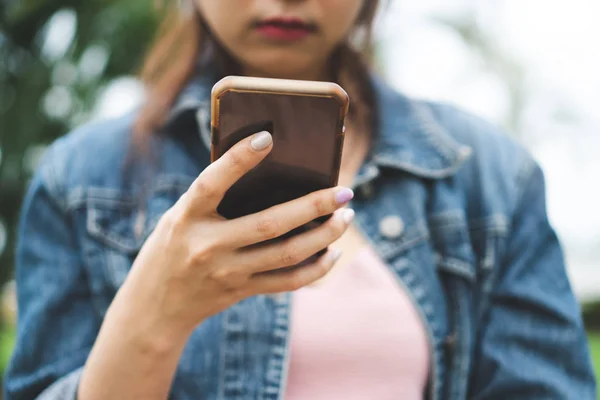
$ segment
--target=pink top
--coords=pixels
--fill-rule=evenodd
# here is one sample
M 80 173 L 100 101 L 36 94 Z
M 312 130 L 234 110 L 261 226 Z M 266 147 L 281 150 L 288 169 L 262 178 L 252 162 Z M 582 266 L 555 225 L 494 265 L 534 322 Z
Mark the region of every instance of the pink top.
M 420 318 L 412 303 L 390 272 L 371 249 L 364 249 L 350 265 L 338 266 L 322 283 L 301 289 L 295 293 L 292 307 L 291 350 L 288 379 L 285 400 L 373 399 L 382 400 L 392 399 L 415 400 L 423 398 L 429 369 L 429 347 L 426 334 Z

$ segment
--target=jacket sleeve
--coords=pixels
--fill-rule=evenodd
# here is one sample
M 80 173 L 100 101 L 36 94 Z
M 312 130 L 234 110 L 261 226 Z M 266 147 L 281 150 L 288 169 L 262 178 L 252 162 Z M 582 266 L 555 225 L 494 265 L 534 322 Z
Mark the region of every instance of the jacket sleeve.
M 519 186 L 522 190 L 514 214 L 511 234 L 507 241 L 503 259 L 499 267 L 496 284 L 490 295 L 490 307 L 488 316 L 483 322 L 478 345 L 475 350 L 470 398 L 491 400 L 550 399 L 596 399 L 595 380 L 585 333 L 580 314 L 580 308 L 571 288 L 566 272 L 562 253 L 557 237 L 549 223 L 546 210 L 544 178 L 538 165 L 530 159 Z
M 16 345 L 5 376 L 4 399 L 9 400 L 59 400 L 75 399 L 80 372 L 95 340 L 100 324 L 98 315 L 93 308 L 89 287 L 83 267 L 74 227 L 66 212 L 66 204 L 61 198 L 62 188 L 53 174 L 48 162 L 33 178 L 23 205 L 18 240 L 16 270 L 18 317 Z

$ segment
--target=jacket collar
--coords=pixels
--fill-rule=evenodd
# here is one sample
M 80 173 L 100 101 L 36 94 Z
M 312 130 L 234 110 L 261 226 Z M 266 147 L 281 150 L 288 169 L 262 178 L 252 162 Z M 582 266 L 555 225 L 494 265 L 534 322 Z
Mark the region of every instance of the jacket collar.
M 379 174 L 379 167 L 401 170 L 422 178 L 437 179 L 452 176 L 472 153 L 470 148 L 456 141 L 446 127 L 435 114 L 431 105 L 410 99 L 392 89 L 379 78 L 374 77 L 373 81 L 379 104 L 379 130 L 370 161 L 359 173 L 357 185 L 362 181 L 367 182 Z M 214 73 L 208 72 L 192 80 L 180 95 L 171 110 L 165 128 L 170 132 L 180 131 L 182 126 L 194 124 L 205 146 L 210 147 L 210 95 L 213 84 L 218 80 Z
M 376 164 L 382 167 L 394 168 L 405 171 L 420 177 L 434 179 L 443 178 L 453 175 L 470 155 L 472 151 L 469 147 L 458 142 L 452 135 L 446 126 L 435 113 L 431 104 L 411 99 L 397 92 L 376 76 L 373 80 L 379 104 L 379 135 L 374 147 L 373 158 Z

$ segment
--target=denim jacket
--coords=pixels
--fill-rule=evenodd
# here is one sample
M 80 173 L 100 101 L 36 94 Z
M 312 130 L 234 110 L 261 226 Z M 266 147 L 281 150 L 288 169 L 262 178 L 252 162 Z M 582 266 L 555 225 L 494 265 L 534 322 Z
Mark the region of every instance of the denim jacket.
M 377 139 L 354 184 L 357 194 L 351 205 L 356 211 L 356 224 L 412 300 L 426 328 L 430 350 L 430 373 L 427 399 L 595 399 L 596 388 L 579 306 L 572 292 L 558 240 L 547 219 L 542 171 L 529 154 L 494 127 L 451 106 L 408 99 L 374 78 L 379 108 Z M 112 298 L 124 281 L 135 256 L 163 213 L 171 207 L 209 162 L 209 98 L 213 80 L 203 75 L 191 81 L 174 105 L 163 133 L 152 138 L 153 160 L 150 167 L 127 162 L 135 113 L 118 119 L 87 124 L 53 143 L 32 180 L 23 206 L 16 273 L 18 292 L 18 339 L 5 381 L 5 399 L 75 399 L 79 376 Z M 289 361 L 290 294 L 251 297 L 204 322 L 192 334 L 180 360 L 171 391 L 171 399 L 274 400 L 283 398 Z

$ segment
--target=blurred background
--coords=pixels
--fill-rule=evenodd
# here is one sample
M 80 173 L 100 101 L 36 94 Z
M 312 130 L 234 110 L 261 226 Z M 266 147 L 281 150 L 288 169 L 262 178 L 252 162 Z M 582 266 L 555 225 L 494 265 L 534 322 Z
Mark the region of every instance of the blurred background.
M 596 0 L 571 0 L 567 2 L 535 0 L 391 0 L 380 14 L 377 35 L 378 68 L 394 86 L 412 96 L 453 103 L 492 121 L 529 148 L 546 172 L 549 216 L 565 247 L 569 274 L 576 293 L 582 304 L 594 356 L 600 366 L 600 222 L 600 89 L 600 23 L 600 2 Z M 21 202 L 29 178 L 46 146 L 53 140 L 77 125 L 93 119 L 109 118 L 131 110 L 141 101 L 144 92 L 134 76 L 159 20 L 151 0 L 0 0 L 0 282 L 3 286 L 0 333 L 0 373 L 11 353 L 15 320 L 14 286 L 12 282 L 15 231 Z

